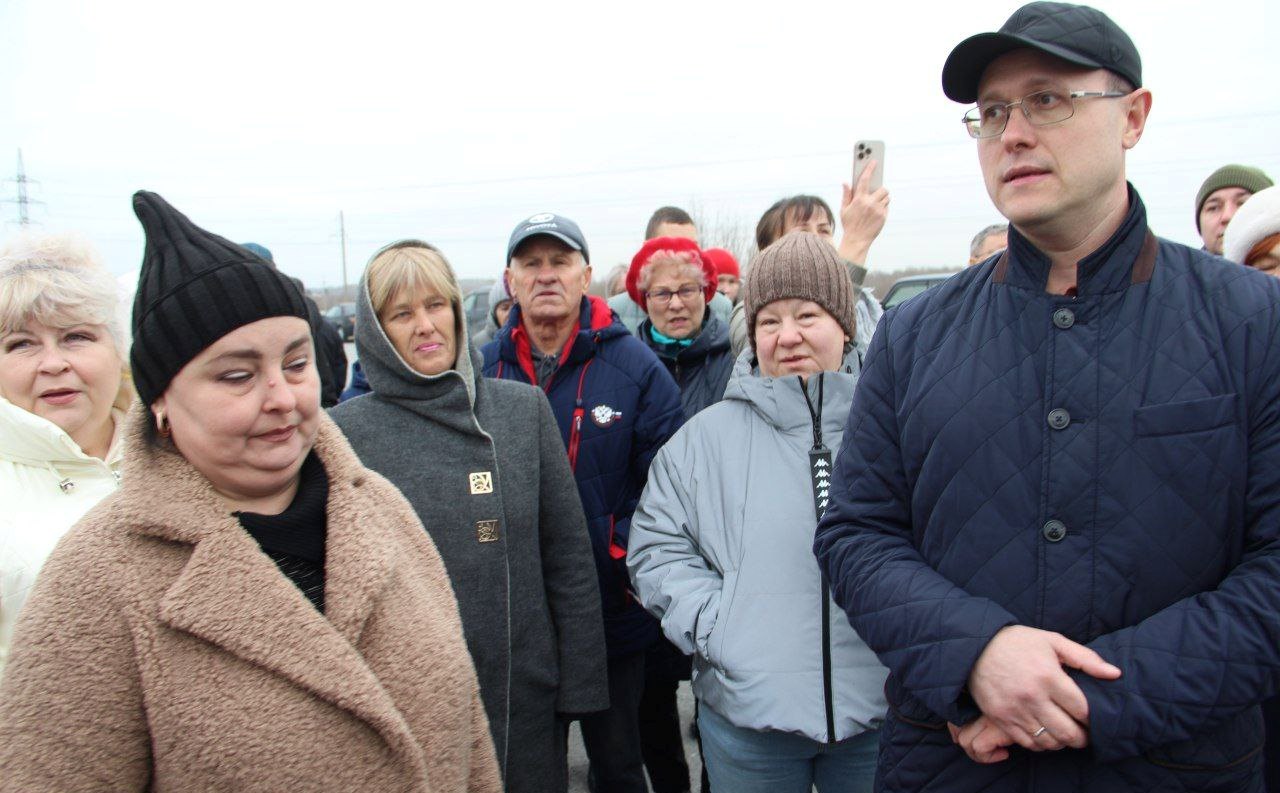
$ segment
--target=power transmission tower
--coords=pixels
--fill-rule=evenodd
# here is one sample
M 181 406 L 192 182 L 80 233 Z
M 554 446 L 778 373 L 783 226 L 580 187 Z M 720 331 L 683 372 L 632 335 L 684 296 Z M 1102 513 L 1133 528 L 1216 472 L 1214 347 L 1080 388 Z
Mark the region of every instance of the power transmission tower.
M 344 214 L 341 210 L 339 214 L 341 253 L 342 275 L 342 294 L 345 299 L 348 281 L 347 274 L 347 252 L 345 228 Z
M 16 186 L 17 199 L 2 199 L 0 203 L 12 203 L 18 206 L 18 226 L 25 228 L 30 225 L 29 208 L 30 204 L 43 204 L 44 202 L 31 199 L 28 193 L 28 184 L 39 184 L 34 180 L 29 179 L 26 174 L 21 149 L 18 149 L 17 160 L 17 172 L 15 178 L 4 180 L 8 182 L 13 182 Z

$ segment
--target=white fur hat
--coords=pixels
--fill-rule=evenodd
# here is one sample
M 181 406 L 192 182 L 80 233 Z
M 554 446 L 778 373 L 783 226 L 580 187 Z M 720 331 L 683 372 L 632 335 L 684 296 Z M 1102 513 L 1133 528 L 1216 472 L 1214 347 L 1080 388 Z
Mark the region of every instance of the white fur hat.
M 1238 263 L 1242 263 L 1249 252 L 1258 242 L 1273 234 L 1280 233 L 1280 185 L 1261 190 L 1253 194 L 1236 212 L 1230 221 L 1224 235 L 1224 257 Z

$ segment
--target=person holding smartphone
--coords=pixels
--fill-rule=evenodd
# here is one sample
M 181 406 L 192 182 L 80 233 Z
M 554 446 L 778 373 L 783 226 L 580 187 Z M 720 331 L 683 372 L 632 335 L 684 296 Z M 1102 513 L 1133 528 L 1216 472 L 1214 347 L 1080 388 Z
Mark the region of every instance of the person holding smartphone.
M 822 198 L 812 195 L 797 195 L 778 200 L 760 217 L 756 232 L 757 247 L 762 251 L 786 234 L 798 231 L 813 232 L 833 245 L 848 269 L 857 294 L 856 304 L 857 332 L 854 344 L 860 355 L 865 355 L 875 328 L 884 309 L 864 286 L 867 270 L 865 265 L 870 248 L 881 232 L 887 219 L 889 192 L 884 186 L 872 187 L 882 164 L 872 159 L 852 184 L 842 184 L 842 201 L 839 219 L 842 232 L 838 244 L 835 238 L 836 215 Z M 739 302 L 730 317 L 730 335 L 732 351 L 735 356 L 749 345 L 745 307 Z

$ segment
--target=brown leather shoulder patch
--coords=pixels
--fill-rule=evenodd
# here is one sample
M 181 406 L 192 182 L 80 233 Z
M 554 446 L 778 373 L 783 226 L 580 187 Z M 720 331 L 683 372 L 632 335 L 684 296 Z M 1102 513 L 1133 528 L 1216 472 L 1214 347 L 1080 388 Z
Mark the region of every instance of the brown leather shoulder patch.
M 1158 242 L 1154 234 L 1148 230 L 1144 243 L 1134 263 L 1131 280 L 1131 284 L 1146 283 L 1150 281 L 1155 267 L 1158 249 Z
M 1009 255 L 1007 248 L 1001 255 L 996 264 L 994 269 L 992 278 L 993 282 L 998 284 L 1004 282 L 1007 275 L 1009 265 L 1008 260 Z

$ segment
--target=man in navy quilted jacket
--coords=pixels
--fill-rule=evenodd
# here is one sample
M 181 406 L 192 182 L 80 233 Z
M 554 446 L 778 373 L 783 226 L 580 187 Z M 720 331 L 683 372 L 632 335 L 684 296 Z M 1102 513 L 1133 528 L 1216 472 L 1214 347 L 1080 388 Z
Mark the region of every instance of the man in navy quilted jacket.
M 645 679 L 645 655 L 661 634 L 657 622 L 634 597 L 625 562 L 630 523 L 654 456 L 684 422 L 678 386 L 654 353 L 628 331 L 603 299 L 586 294 L 592 275 L 586 238 L 573 220 L 553 213 L 538 213 L 518 224 L 508 240 L 506 279 L 517 302 L 507 323 L 482 350 L 485 376 L 528 383 L 545 390 L 564 441 L 586 517 L 598 576 L 608 658 L 609 710 L 590 714 L 565 713 L 563 721 L 579 720 L 590 765 L 591 788 L 598 793 L 647 793 L 638 713 Z
M 1018 10 L 998 32 L 973 36 L 954 48 L 943 69 L 943 88 L 952 100 L 977 104 L 965 117 L 991 199 L 1010 224 L 1008 249 L 886 313 L 869 351 L 849 419 L 831 506 L 819 526 L 814 549 L 853 625 L 892 672 L 885 691 L 891 708 L 881 736 L 878 789 L 891 791 L 1261 791 L 1263 727 L 1258 703 L 1280 689 L 1280 335 L 1280 281 L 1152 235 L 1141 198 L 1125 176 L 1125 153 L 1140 141 L 1152 103 L 1131 38 L 1102 13 L 1084 6 L 1037 1 Z

